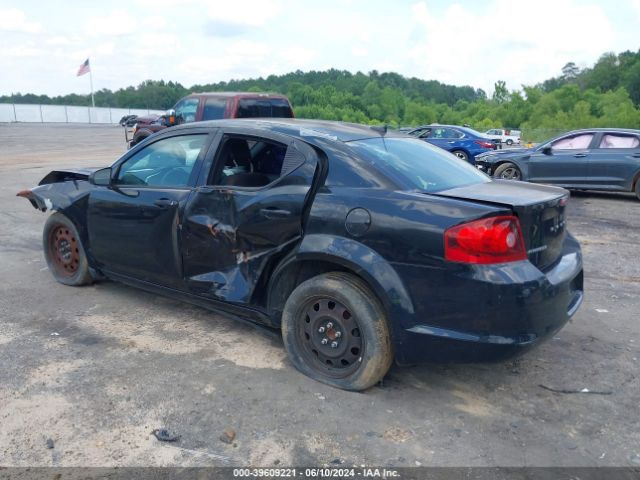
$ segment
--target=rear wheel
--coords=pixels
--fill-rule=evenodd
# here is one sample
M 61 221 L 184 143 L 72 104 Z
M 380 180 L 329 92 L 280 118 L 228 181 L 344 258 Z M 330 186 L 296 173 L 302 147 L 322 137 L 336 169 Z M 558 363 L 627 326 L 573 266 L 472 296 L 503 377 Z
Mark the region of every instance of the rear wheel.
M 494 178 L 497 178 L 513 180 L 522 180 L 522 175 L 520 170 L 514 163 L 507 162 L 497 167 L 494 173 Z
M 306 375 L 321 382 L 343 389 L 356 391 L 367 389 L 381 380 L 387 372 L 392 362 L 393 356 L 389 328 L 382 308 L 374 295 L 361 280 L 351 275 L 340 272 L 333 272 L 314 277 L 302 283 L 292 292 L 285 305 L 282 317 L 282 335 L 289 357 L 296 368 Z
M 469 158 L 465 151 L 459 150 L 454 150 L 450 153 L 452 153 L 461 159 L 468 162 Z
M 513 141 L 512 139 L 508 139 L 507 138 L 506 143 L 508 146 L 512 146 L 514 142 Z
M 636 181 L 635 188 L 635 194 L 639 201 L 640 199 L 640 178 Z
M 84 285 L 92 283 L 92 278 L 82 243 L 75 225 L 63 214 L 55 212 L 46 221 L 43 232 L 43 246 L 46 260 L 49 270 L 57 281 L 64 284 L 74 286 Z

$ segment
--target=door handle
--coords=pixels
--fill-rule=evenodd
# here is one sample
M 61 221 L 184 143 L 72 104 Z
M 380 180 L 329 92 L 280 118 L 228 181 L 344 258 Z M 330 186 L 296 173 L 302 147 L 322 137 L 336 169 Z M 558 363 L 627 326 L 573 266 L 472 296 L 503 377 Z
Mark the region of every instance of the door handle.
M 161 198 L 155 201 L 154 200 L 154 205 L 161 208 L 165 208 L 174 206 L 178 203 L 176 201 L 166 198 Z
M 573 156 L 576 158 L 582 158 L 587 156 L 587 154 L 585 153 L 578 153 Z
M 640 153 L 635 153 L 631 156 L 634 158 L 640 158 Z
M 267 207 L 260 210 L 261 212 L 266 218 L 271 219 L 283 218 L 291 216 L 291 211 L 282 209 L 279 209 L 275 207 Z

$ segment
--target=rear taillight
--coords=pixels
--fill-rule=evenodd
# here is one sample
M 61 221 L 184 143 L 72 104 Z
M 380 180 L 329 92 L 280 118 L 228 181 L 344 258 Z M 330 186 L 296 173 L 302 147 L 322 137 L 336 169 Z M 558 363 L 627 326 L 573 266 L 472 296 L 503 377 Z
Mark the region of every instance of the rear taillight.
M 525 260 L 527 256 L 519 221 L 516 216 L 496 216 L 473 221 L 452 227 L 446 230 L 444 235 L 445 249 L 445 259 L 449 261 L 474 264 L 489 264 L 502 263 Z
M 473 142 L 484 148 L 493 149 L 495 145 L 494 143 L 480 140 L 476 140 Z

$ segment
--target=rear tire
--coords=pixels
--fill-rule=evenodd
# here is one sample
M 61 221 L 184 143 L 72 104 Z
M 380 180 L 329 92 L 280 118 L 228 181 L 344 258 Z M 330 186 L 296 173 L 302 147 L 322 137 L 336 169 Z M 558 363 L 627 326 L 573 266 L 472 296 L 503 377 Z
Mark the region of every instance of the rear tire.
M 85 252 L 78 232 L 74 224 L 63 214 L 55 212 L 47 219 L 43 231 L 43 245 L 45 257 L 48 267 L 56 281 L 66 285 L 74 286 L 87 285 L 93 282 Z
M 364 390 L 374 385 L 382 379 L 390 367 L 393 359 L 393 351 L 389 328 L 383 309 L 375 296 L 363 281 L 352 275 L 340 272 L 332 272 L 311 278 L 298 286 L 290 295 L 285 305 L 282 317 L 282 333 L 285 347 L 293 364 L 299 371 L 316 380 L 341 389 L 356 391 Z
M 506 143 L 508 146 L 512 146 L 514 142 L 513 141 L 512 139 L 508 139 L 507 138 Z
M 452 153 L 462 160 L 463 160 L 467 162 L 469 161 L 469 158 L 465 151 L 459 150 L 454 150 L 450 153 Z
M 635 188 L 635 194 L 638 200 L 640 200 L 640 178 L 636 181 Z
M 502 164 L 497 167 L 493 175 L 494 178 L 506 179 L 511 180 L 522 180 L 522 174 L 519 168 L 513 163 L 508 162 Z

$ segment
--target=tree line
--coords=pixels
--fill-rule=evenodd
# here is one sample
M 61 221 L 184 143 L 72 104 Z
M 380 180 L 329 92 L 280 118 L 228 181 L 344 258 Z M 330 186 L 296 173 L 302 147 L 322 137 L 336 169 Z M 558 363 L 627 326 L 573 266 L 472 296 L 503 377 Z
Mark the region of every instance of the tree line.
M 434 123 L 451 124 L 468 124 L 481 131 L 494 127 L 521 128 L 524 139 L 536 141 L 547 137 L 552 132 L 598 126 L 640 128 L 640 49 L 638 52 L 606 53 L 590 68 L 581 69 L 571 62 L 564 66 L 560 75 L 533 86 L 522 86 L 521 90 L 508 91 L 504 81 L 497 81 L 491 98 L 482 90 L 467 86 L 453 86 L 436 81 L 405 77 L 397 73 L 372 71 L 367 73 L 331 69 L 326 71 L 294 72 L 260 78 L 196 85 L 186 88 L 178 82 L 148 80 L 135 87 L 131 86 L 114 91 L 103 89 L 95 92 L 96 106 L 165 109 L 171 108 L 179 99 L 191 92 L 218 91 L 247 91 L 283 93 L 289 97 L 297 117 L 337 120 L 369 124 L 387 124 L 394 127 Z M 90 102 L 89 96 L 75 94 L 53 97 L 31 94 L 0 95 L 1 103 L 28 103 L 86 105 Z

